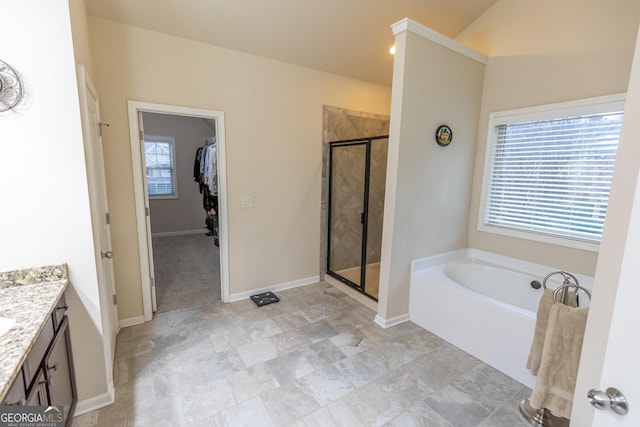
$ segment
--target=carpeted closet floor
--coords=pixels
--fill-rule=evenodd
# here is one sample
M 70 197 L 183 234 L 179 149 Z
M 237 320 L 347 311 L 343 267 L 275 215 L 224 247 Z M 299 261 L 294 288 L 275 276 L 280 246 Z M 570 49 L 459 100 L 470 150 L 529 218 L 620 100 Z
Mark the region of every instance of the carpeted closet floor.
M 153 248 L 156 289 L 157 311 L 162 312 L 192 308 L 221 301 L 220 268 L 219 247 L 214 246 L 214 238 L 206 235 L 204 230 L 201 234 L 154 237 L 152 241 Z

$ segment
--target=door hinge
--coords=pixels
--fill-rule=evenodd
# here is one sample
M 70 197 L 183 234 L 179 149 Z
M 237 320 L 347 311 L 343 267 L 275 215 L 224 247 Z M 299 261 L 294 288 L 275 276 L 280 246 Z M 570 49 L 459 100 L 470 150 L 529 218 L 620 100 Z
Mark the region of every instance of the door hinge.
M 139 134 L 140 142 L 143 142 L 144 140 L 144 134 L 142 130 L 139 130 Z
M 107 225 L 110 225 L 110 215 L 109 213 L 105 213 L 105 220 Z
M 97 122 L 98 128 L 98 135 L 101 136 L 102 136 L 102 128 L 103 126 L 108 127 L 110 127 L 110 124 L 106 123 L 103 123 L 99 122 L 98 124 Z
M 150 215 L 149 208 L 150 207 L 145 207 L 145 216 L 149 217 L 148 216 Z
M 117 305 L 117 299 L 115 294 L 113 294 L 113 305 Z
M 153 278 L 151 278 L 151 286 L 152 288 L 155 287 L 155 279 Z

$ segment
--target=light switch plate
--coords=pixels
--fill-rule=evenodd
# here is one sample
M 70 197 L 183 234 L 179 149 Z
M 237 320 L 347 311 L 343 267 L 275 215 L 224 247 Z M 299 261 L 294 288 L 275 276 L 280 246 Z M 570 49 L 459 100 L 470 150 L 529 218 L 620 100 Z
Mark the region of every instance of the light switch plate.
M 254 206 L 254 201 L 252 196 L 244 196 L 241 198 L 242 208 L 253 208 Z

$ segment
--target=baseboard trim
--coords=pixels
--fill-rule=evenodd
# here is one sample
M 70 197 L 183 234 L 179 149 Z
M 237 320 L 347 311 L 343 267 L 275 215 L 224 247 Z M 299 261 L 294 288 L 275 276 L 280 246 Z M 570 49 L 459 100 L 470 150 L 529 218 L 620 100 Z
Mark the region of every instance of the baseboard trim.
M 128 327 L 145 323 L 146 321 L 144 316 L 143 315 L 139 315 L 139 316 L 130 317 L 130 318 L 121 319 L 120 318 L 118 323 L 120 328 Z
M 288 282 L 273 285 L 244 292 L 239 293 L 231 294 L 229 300 L 230 302 L 234 302 L 249 298 L 252 295 L 270 291 L 273 292 L 284 290 L 320 282 L 319 275 Z
M 78 401 L 75 408 L 73 416 L 75 417 L 110 405 L 115 402 L 115 388 L 110 386 L 109 391 L 102 394 L 89 398 Z
M 385 319 L 376 313 L 375 319 L 375 323 L 384 328 L 388 328 L 405 322 L 410 320 L 409 318 L 409 314 L 407 314 L 396 316 L 389 319 Z
M 201 229 L 193 230 L 184 230 L 182 231 L 168 232 L 152 233 L 152 237 L 166 237 L 175 236 L 186 235 L 201 234 L 205 235 L 208 231 L 205 227 Z

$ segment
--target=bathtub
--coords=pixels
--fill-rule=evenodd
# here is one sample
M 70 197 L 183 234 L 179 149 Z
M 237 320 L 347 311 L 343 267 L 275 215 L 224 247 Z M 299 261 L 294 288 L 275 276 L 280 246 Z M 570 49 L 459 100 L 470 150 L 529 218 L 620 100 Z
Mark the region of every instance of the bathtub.
M 563 269 L 561 265 L 557 267 L 550 267 L 475 249 L 463 249 L 413 261 L 411 265 L 409 317 L 415 323 L 531 388 L 535 385 L 535 379 L 526 368 L 526 364 L 535 327 L 536 312 L 543 289 L 533 289 L 529 284 L 534 280 L 541 281 L 549 273 Z M 584 288 L 591 289 L 593 278 L 584 275 L 574 274 Z M 548 279 L 547 286 L 554 288 L 562 283 L 560 274 Z M 588 306 L 588 298 L 580 292 L 580 306 Z

